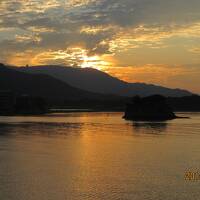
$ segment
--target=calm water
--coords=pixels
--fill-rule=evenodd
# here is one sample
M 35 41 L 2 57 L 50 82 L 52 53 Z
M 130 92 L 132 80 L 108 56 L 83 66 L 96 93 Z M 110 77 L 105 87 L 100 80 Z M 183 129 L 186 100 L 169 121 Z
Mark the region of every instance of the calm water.
M 0 117 L 0 200 L 105 200 L 179 200 L 200 199 L 200 181 L 184 181 L 185 172 L 189 170 L 200 171 L 200 113 L 196 113 L 178 114 L 190 116 L 190 119 L 178 119 L 168 122 L 154 123 L 146 123 L 144 122 L 136 123 L 125 121 L 121 118 L 122 113 L 68 113 L 34 117 Z

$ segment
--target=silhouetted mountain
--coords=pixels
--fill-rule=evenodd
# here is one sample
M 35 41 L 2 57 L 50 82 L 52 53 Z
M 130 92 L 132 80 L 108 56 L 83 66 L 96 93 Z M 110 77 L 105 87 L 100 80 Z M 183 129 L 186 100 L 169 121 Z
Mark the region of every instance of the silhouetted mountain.
M 131 97 L 136 95 L 143 96 L 147 96 L 151 95 L 158 94 L 166 96 L 177 97 L 188 96 L 192 94 L 191 92 L 185 90 L 177 89 L 171 89 L 164 87 L 149 84 L 141 83 L 128 83 L 111 76 L 101 71 L 91 68 L 80 68 L 56 66 L 37 66 L 33 67 L 25 67 L 17 69 L 24 72 L 35 73 L 48 74 L 73 86 L 78 88 L 92 92 L 100 93 L 105 94 L 113 94 L 123 96 Z
M 47 99 L 48 99 L 49 102 L 60 103 L 75 101 L 80 101 L 87 102 L 87 100 L 102 100 L 111 99 L 115 97 L 97 94 L 90 92 L 84 91 L 80 89 L 75 88 L 69 85 L 62 81 L 56 79 L 48 75 L 42 74 L 30 74 L 14 70 L 15 69 L 9 68 L 8 68 L 2 64 L 0 64 L 0 90 L 2 91 L 9 90 L 13 92 L 17 95 L 21 95 L 26 94 L 31 96 L 40 97 Z
M 106 80 L 112 80 L 113 85 L 115 85 L 114 82 L 125 83 L 125 82 L 119 80 L 97 70 L 91 69 L 76 69 L 60 67 L 46 67 L 26 68 L 28 69 L 21 68 L 19 72 L 15 70 L 19 68 L 7 67 L 0 63 L 0 91 L 9 91 L 14 92 L 15 95 L 19 96 L 24 94 L 29 95 L 32 97 L 41 97 L 51 103 L 51 105 L 80 108 L 92 108 L 102 110 L 121 110 L 125 109 L 125 104 L 130 101 L 129 98 L 124 98 L 116 96 L 110 95 L 106 95 L 98 94 L 81 90 L 73 87 L 69 85 L 62 81 L 56 79 L 48 75 L 42 74 L 38 74 L 40 68 L 46 72 L 50 71 L 51 73 L 54 68 L 56 69 L 63 70 L 63 74 L 67 74 L 66 71 L 72 71 L 77 76 L 73 75 L 72 77 L 76 77 L 78 80 L 77 74 L 79 74 L 81 82 L 88 77 L 90 80 L 96 76 L 94 76 L 90 79 L 88 74 L 103 74 Z M 191 96 L 177 97 L 171 97 L 167 98 L 167 103 L 172 107 L 174 111 L 200 111 L 200 96 L 196 95 L 189 95 Z M 29 73 L 20 72 L 21 70 L 31 72 Z M 95 78 L 91 84 L 91 85 L 95 84 Z M 45 70 L 49 68 L 51 70 Z M 33 71 L 34 74 L 30 73 Z M 106 91 L 107 87 L 104 88 Z

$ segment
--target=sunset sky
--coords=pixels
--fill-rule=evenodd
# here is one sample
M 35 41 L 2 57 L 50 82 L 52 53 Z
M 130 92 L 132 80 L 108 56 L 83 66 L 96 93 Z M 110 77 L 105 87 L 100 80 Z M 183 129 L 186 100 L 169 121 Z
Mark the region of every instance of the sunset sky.
M 60 64 L 68 66 L 93 67 L 109 73 L 121 79 L 131 82 L 142 82 L 151 83 L 176 88 L 181 88 L 188 89 L 194 92 L 200 93 L 200 0 L 0 0 L 0 62 L 13 65 L 22 66 L 27 65 Z

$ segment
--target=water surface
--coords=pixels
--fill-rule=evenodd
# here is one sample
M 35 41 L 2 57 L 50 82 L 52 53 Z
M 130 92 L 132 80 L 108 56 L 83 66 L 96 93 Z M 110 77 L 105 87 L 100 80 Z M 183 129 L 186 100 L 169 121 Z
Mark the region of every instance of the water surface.
M 0 199 L 5 200 L 61 200 L 65 199 L 74 200 L 165 200 L 178 200 L 199 199 L 200 191 L 200 181 L 184 181 L 185 173 L 189 170 L 200 171 L 200 113 L 181 113 L 180 116 L 190 116 L 190 119 L 176 119 L 172 121 L 162 122 L 140 122 L 134 123 L 130 121 L 126 121 L 121 118 L 122 113 L 90 113 L 85 112 L 81 113 L 53 114 L 44 116 L 20 117 L 0 117 Z

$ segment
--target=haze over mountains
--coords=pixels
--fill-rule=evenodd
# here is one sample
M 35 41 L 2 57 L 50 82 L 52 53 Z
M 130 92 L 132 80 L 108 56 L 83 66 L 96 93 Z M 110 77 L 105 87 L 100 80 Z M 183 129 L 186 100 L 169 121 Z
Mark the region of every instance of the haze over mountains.
M 112 94 L 122 96 L 131 97 L 135 95 L 146 96 L 157 94 L 160 94 L 165 96 L 176 97 L 189 96 L 193 94 L 188 91 L 180 89 L 172 89 L 160 86 L 153 85 L 142 83 L 128 83 L 111 76 L 110 75 L 96 69 L 90 68 L 79 68 L 59 66 L 35 66 L 33 67 L 24 67 L 16 68 L 16 70 L 23 72 L 35 74 L 42 74 L 49 75 L 53 77 L 74 87 L 84 90 L 97 93 L 106 94 Z

